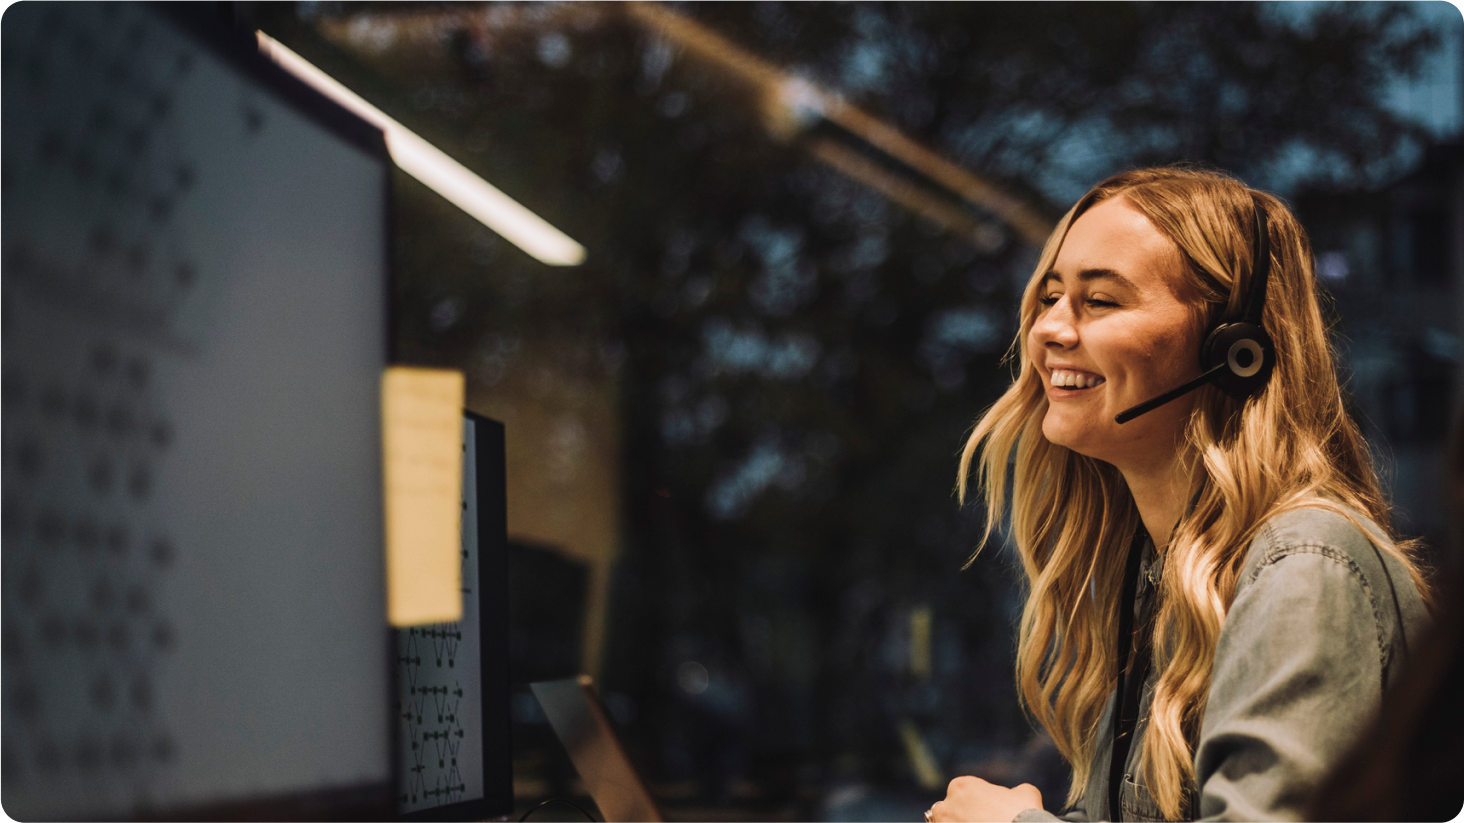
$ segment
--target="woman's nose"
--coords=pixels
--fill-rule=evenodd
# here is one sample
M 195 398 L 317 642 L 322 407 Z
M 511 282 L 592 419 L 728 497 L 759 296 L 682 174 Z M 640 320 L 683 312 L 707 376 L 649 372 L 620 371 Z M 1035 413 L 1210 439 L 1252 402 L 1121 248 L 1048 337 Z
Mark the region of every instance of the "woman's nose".
M 1067 298 L 1063 297 L 1039 316 L 1032 328 L 1033 342 L 1039 346 L 1066 349 L 1072 348 L 1078 341 L 1074 315 L 1069 306 Z

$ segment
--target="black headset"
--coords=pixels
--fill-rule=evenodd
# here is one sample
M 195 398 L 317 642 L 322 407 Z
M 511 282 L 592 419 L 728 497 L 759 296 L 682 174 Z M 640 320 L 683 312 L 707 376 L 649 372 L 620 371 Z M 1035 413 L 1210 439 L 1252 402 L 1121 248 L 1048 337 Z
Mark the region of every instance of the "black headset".
M 1268 381 L 1275 365 L 1274 344 L 1261 324 L 1270 270 L 1270 254 L 1267 218 L 1263 206 L 1258 199 L 1254 201 L 1255 235 L 1253 250 L 1253 272 L 1242 320 L 1219 325 L 1209 332 L 1200 351 L 1201 376 L 1172 390 L 1119 413 L 1115 419 L 1118 424 L 1123 424 L 1211 382 L 1233 396 L 1244 397 L 1257 393 Z

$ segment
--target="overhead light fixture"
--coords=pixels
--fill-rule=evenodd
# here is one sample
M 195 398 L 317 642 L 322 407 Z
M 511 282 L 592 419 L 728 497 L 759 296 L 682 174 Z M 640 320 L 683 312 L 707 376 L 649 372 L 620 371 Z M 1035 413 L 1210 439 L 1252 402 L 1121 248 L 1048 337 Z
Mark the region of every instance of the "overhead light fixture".
M 375 107 L 290 49 L 261 31 L 256 31 L 260 52 L 312 87 L 383 131 L 388 149 L 394 162 L 402 169 L 527 253 L 546 264 L 557 266 L 574 266 L 584 262 L 587 253 L 584 247 L 421 137 Z
M 913 171 L 917 180 L 921 178 L 1002 220 L 1025 244 L 1042 247 L 1054 227 L 1053 221 L 1024 199 L 942 157 L 891 126 L 845 100 L 758 57 L 679 10 L 663 3 L 642 0 L 618 5 L 629 17 L 674 43 L 703 58 L 758 90 L 768 131 L 782 140 L 804 137 L 820 120 L 833 124 L 878 153 Z M 902 175 L 887 170 L 855 150 L 828 139 L 816 136 L 805 141 L 816 158 L 960 235 L 974 239 L 979 247 L 986 244 L 991 231 L 961 208 L 927 192 Z

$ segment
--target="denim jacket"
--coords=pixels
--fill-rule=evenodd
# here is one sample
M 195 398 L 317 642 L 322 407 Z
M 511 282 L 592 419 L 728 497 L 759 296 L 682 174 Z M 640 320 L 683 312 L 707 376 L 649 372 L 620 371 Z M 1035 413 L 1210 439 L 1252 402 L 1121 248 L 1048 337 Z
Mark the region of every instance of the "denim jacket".
M 1390 554 L 1379 556 L 1363 533 L 1344 517 L 1321 508 L 1305 508 L 1282 514 L 1265 526 L 1251 544 L 1218 640 L 1195 759 L 1197 813 L 1202 820 L 1300 820 L 1314 786 L 1346 751 L 1379 708 L 1383 694 L 1405 659 L 1406 643 L 1421 636 L 1428 614 L 1406 568 Z M 1060 818 L 1038 808 L 1021 812 L 1014 821 L 1165 820 L 1140 775 L 1145 729 L 1157 671 L 1151 671 L 1141 693 L 1140 718 L 1125 766 L 1118 817 L 1109 817 L 1108 788 L 1115 693 L 1097 730 L 1098 746 L 1084 793 Z M 1151 546 L 1141 570 L 1136 609 L 1142 613 L 1153 599 L 1161 569 Z M 1386 545 L 1380 529 L 1364 518 L 1359 518 Z

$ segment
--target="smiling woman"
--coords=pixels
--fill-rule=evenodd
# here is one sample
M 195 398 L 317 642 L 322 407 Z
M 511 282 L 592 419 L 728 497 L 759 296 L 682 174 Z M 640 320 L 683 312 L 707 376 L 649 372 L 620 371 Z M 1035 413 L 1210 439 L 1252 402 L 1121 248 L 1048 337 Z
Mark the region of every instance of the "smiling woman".
M 1166 432 L 1177 435 L 1193 409 L 1194 395 L 1123 427 L 1113 422 L 1118 413 L 1197 375 L 1202 318 L 1198 301 L 1183 282 L 1184 262 L 1177 248 L 1122 197 L 1093 205 L 1070 229 L 1051 268 L 1039 282 L 1039 312 L 1028 333 L 1028 347 L 1047 388 L 1048 411 L 1043 420 L 1043 435 L 1051 442 L 1117 466 L 1168 461 L 1175 451 L 1176 439 L 1160 436 Z
M 1396 542 L 1365 442 L 1347 413 L 1319 304 L 1312 255 L 1303 230 L 1283 203 L 1217 173 L 1179 167 L 1120 173 L 1087 193 L 1053 231 L 1022 301 L 1019 374 L 1011 387 L 978 422 L 962 455 L 959 489 L 963 497 L 973 459 L 990 510 L 988 532 L 1008 512 L 1030 590 L 1020 627 L 1017 679 L 1025 704 L 1074 769 L 1064 819 L 1268 819 L 1298 816 L 1315 784 L 1381 705 L 1386 685 L 1406 658 L 1408 641 L 1426 622 L 1426 586 L 1409 541 Z M 1255 279 L 1266 282 L 1270 285 L 1255 314 L 1274 342 L 1273 368 L 1248 395 L 1206 386 L 1120 425 L 1118 413 L 1199 377 L 1205 329 L 1242 317 Z M 1009 789 L 959 777 L 927 816 L 935 820 L 1054 820 L 1030 785 Z

